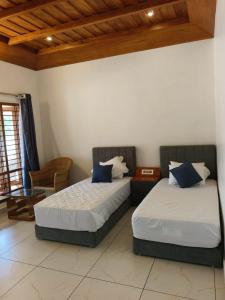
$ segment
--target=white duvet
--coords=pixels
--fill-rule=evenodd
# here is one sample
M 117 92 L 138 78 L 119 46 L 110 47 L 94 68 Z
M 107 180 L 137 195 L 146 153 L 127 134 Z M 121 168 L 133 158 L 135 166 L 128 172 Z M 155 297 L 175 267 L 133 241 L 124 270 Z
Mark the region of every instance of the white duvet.
M 122 179 L 114 179 L 112 183 L 91 183 L 91 178 L 86 179 L 75 184 L 45 199 L 34 206 L 36 223 L 38 226 L 61 229 L 79 231 L 85 231 L 94 232 L 104 225 L 104 224 L 115 210 L 127 199 L 130 194 L 130 177 L 125 177 Z
M 168 184 L 168 177 L 160 181 L 146 197 L 132 215 L 132 225 L 134 237 L 145 240 L 168 243 L 186 246 L 195 247 L 213 248 L 218 246 L 221 240 L 219 212 L 219 204 L 217 188 L 217 182 L 214 180 L 207 180 L 205 185 L 197 185 L 193 187 L 181 189 L 177 186 Z

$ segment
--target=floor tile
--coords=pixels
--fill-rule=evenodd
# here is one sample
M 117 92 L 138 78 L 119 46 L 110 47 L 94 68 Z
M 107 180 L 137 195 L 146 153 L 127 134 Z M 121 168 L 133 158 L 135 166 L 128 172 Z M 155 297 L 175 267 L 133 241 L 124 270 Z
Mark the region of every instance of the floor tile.
M 141 289 L 134 288 L 121 285 L 113 283 L 106 282 L 93 279 L 86 278 L 79 286 L 72 295 L 70 299 L 73 300 L 128 300 L 138 300 L 140 296 L 141 292 Z
M 224 300 L 225 298 L 225 288 L 218 288 L 220 289 L 216 289 L 216 300 Z
M 146 280 L 152 264 L 154 260 L 152 258 L 146 257 L 137 256 L 132 253 L 132 236 L 131 227 L 126 226 L 115 239 L 112 244 L 104 253 L 96 264 L 93 268 L 88 274 L 89 277 L 105 280 L 112 282 L 119 283 L 142 288 L 144 285 Z
M 156 259 L 146 285 L 146 289 L 157 291 L 179 296 L 196 299 L 197 300 L 215 300 L 214 279 L 214 272 L 213 268 L 195 265 L 163 260 Z
M 7 251 L 12 247 L 34 233 L 34 223 L 32 222 L 17 222 L 11 221 L 5 226 L 1 227 L 0 232 L 0 254 L 1 254 Z
M 1 229 L 8 226 L 15 224 L 16 222 L 17 221 L 13 220 L 8 219 L 8 216 L 6 212 L 2 213 L 4 212 L 0 212 L 0 229 Z
M 57 248 L 58 248 L 60 244 L 58 243 L 47 241 L 39 240 L 33 235 L 29 237 L 8 251 L 3 254 L 2 257 L 26 263 L 31 263 L 29 264 L 37 265 L 41 263 L 43 259 L 44 259 L 53 251 Z
M 17 262 L 13 262 L 8 260 L 2 259 L 0 259 L 0 296 L 4 294 L 20 280 L 34 268 L 32 266 Z
M 215 287 L 218 288 L 225 288 L 225 283 L 224 270 L 222 269 L 215 269 Z
M 82 279 L 82 277 L 70 274 L 66 274 L 66 273 L 49 270 L 42 268 L 36 268 L 17 285 L 6 294 L 2 299 L 21 300 L 50 300 L 48 299 L 61 300 L 68 299 L 69 296 Z
M 137 207 L 131 207 L 127 212 L 122 219 L 125 221 L 125 225 L 127 225 L 131 226 L 131 221 L 132 215 L 134 211 L 136 208 Z
M 190 300 L 187 298 L 185 298 L 177 296 L 165 294 L 160 293 L 151 291 L 144 290 L 142 296 L 140 300 Z
M 105 249 L 109 246 L 112 241 L 118 234 L 121 229 L 125 224 L 125 220 L 121 218 L 121 222 L 119 221 L 107 235 L 99 245 L 95 248 L 84 247 L 75 245 L 63 244 L 52 254 L 45 259 L 40 265 L 44 267 L 63 271 L 80 275 L 86 275 L 93 265 L 98 259 L 102 254 Z
M 46 258 L 42 263 L 41 266 L 52 269 L 59 270 L 80 275 L 86 275 L 87 273 L 102 253 L 102 249 L 98 248 L 93 249 L 85 247 L 81 247 L 74 245 L 64 245 L 59 248 L 51 255 Z

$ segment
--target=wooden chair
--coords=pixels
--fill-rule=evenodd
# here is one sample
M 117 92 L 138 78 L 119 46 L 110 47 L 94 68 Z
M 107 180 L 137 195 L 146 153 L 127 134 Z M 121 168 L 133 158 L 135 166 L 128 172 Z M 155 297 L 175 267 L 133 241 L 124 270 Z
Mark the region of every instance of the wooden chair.
M 40 170 L 38 171 L 31 171 L 29 172 L 31 180 L 32 188 L 37 189 L 43 189 L 45 190 L 47 195 L 53 194 L 53 193 L 65 188 L 69 185 L 69 174 L 73 163 L 72 159 L 65 157 L 61 157 L 50 161 Z

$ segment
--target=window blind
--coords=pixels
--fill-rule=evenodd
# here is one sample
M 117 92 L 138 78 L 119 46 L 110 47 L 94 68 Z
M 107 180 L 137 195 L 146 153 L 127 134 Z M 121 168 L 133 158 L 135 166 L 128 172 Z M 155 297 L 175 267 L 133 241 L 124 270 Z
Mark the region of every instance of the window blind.
M 22 187 L 22 174 L 21 161 L 20 148 L 19 125 L 19 104 L 12 104 L 0 103 L 0 196 L 10 192 Z

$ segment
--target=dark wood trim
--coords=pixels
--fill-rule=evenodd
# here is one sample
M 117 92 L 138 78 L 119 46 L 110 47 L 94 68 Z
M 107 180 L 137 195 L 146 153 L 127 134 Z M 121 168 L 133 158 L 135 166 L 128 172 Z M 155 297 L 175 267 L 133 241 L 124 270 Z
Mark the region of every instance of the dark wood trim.
M 19 104 L 20 103 L 11 102 L 13 103 L 7 102 L 0 102 L 0 105 L 4 105 L 13 106 L 18 106 Z M 0 96 L 1 98 L 1 93 Z
M 11 191 L 10 180 L 9 166 L 7 154 L 6 143 L 5 130 L 4 119 L 2 105 L 0 107 L 1 120 L 2 134 L 4 146 L 4 151 L 6 166 L 7 171 L 5 175 L 7 175 L 8 182 L 8 186 L 9 192 Z
M 0 110 L 1 118 L 0 120 L 2 129 L 1 131 L 3 140 L 4 154 L 5 161 L 6 167 L 6 171 L 4 172 L 0 172 L 0 174 L 4 176 L 5 175 L 7 176 L 8 184 L 7 183 L 8 192 L 12 192 L 11 186 L 12 182 L 10 176 L 10 174 L 17 172 L 22 172 L 21 161 L 19 145 L 19 142 L 15 144 L 16 154 L 15 152 L 16 156 L 17 165 L 20 165 L 20 168 L 19 168 L 11 170 L 10 171 L 9 164 L 10 166 L 9 157 L 7 153 L 5 127 L 4 120 L 4 116 L 3 112 L 5 111 L 9 111 L 13 114 L 13 118 L 12 119 L 13 123 L 18 122 L 16 115 L 18 114 L 19 116 L 19 104 L 15 103 L 10 103 L 0 102 Z M 15 140 L 18 140 L 19 136 L 19 130 L 15 127 L 17 127 L 17 124 L 13 124 L 12 127 L 17 129 L 12 130 Z M 13 109 L 4 110 L 2 106 L 9 105 Z M 8 193 L 6 191 L 3 195 Z M 18 184 L 20 181 L 19 179 Z

